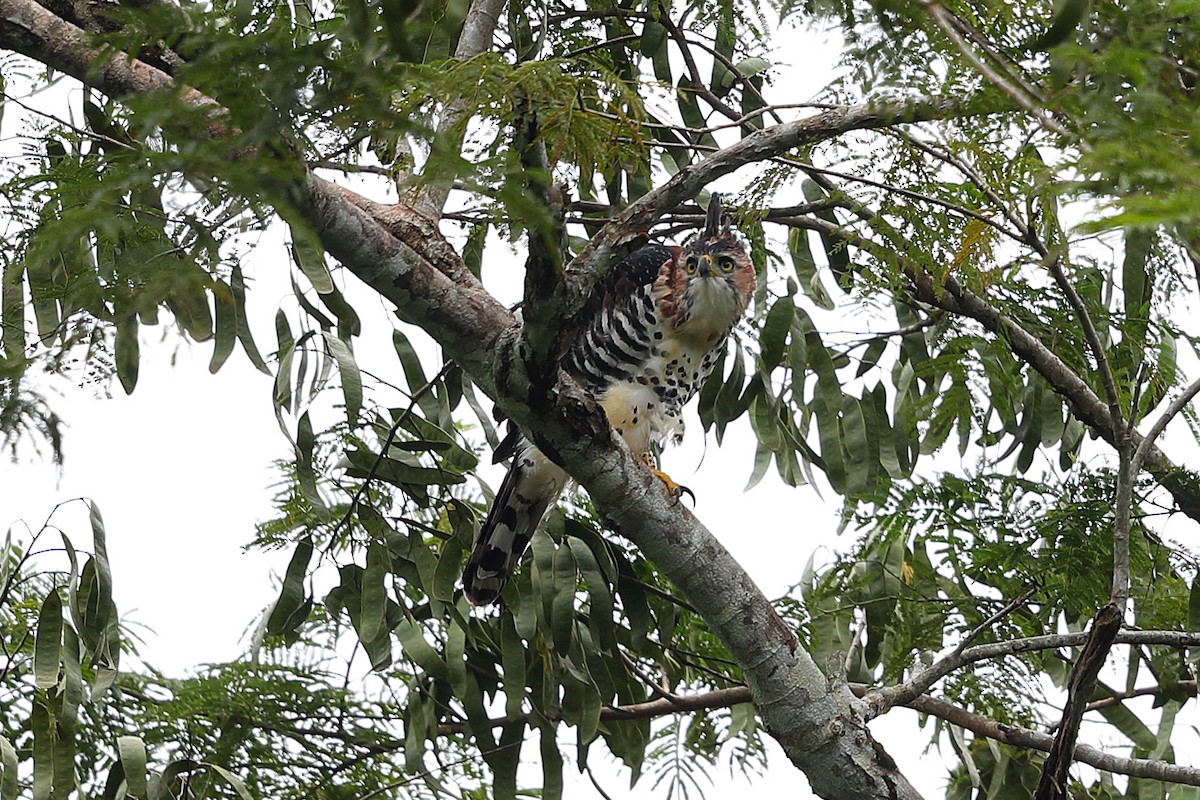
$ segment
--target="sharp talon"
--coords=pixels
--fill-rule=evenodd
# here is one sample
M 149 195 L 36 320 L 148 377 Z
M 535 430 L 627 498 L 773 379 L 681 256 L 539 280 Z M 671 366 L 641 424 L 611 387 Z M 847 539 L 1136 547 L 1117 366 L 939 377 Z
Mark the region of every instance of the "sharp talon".
M 663 482 L 664 486 L 668 493 L 673 498 L 674 504 L 678 504 L 684 494 L 691 498 L 693 507 L 695 507 L 696 499 L 694 494 L 691 490 L 684 486 L 675 482 L 669 475 L 656 468 L 652 454 L 648 452 L 644 452 L 641 457 L 643 462 L 648 466 L 653 474 Z

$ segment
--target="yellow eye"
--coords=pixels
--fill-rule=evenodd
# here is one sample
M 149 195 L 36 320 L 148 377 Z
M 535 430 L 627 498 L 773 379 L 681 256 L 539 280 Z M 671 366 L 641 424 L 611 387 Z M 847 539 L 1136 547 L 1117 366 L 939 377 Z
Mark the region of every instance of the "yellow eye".
M 727 273 L 733 271 L 734 267 L 734 260 L 728 256 L 722 256 L 718 259 L 718 263 L 722 271 Z
M 697 258 L 693 255 L 689 255 L 685 260 L 685 268 L 688 274 L 694 274 L 697 268 Z

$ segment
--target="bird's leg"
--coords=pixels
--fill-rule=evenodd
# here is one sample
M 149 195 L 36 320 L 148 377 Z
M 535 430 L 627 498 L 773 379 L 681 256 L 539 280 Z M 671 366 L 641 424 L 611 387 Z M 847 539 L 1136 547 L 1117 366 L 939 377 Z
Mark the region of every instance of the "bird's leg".
M 695 496 L 693 492 L 685 486 L 678 484 L 667 474 L 657 468 L 655 462 L 653 453 L 646 451 L 642 453 L 642 461 L 649 467 L 651 471 L 663 484 L 677 504 L 685 493 L 692 499 L 694 506 L 695 502 Z

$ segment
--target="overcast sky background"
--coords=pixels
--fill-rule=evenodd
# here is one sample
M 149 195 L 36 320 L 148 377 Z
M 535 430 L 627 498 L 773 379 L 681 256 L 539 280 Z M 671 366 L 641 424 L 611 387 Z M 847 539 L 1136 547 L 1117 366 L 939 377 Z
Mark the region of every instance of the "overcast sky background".
M 100 387 L 53 384 L 52 403 L 68 424 L 65 437 L 66 460 L 62 471 L 26 452 L 19 463 L 0 462 L 0 525 L 15 524 L 14 536 L 28 542 L 22 526 L 37 530 L 58 503 L 83 496 L 97 502 L 106 522 L 116 602 L 125 624 L 141 634 L 143 659 L 170 675 L 184 675 L 199 665 L 241 658 L 261 612 L 273 599 L 290 551 L 266 553 L 243 549 L 254 538 L 254 524 L 271 517 L 276 474 L 270 462 L 291 455 L 271 408 L 272 379 L 254 370 L 239 347 L 217 376 L 207 372 L 212 343 L 188 344 L 161 328 L 141 329 L 141 372 L 136 392 L 127 398 L 114 380 L 109 397 Z M 768 596 L 778 596 L 797 580 L 814 551 L 819 562 L 845 544 L 836 537 L 838 503 L 826 487 L 826 501 L 811 487 L 783 487 L 772 468 L 758 488 L 742 493 L 753 464 L 754 443 L 744 419 L 733 425 L 722 447 L 703 435 L 692 409 L 686 443 L 665 456 L 665 469 L 697 494 L 696 513 L 748 570 Z M 277 308 L 294 309 L 286 277 L 290 268 L 279 231 L 270 231 L 246 263 L 251 323 L 263 353 L 274 350 L 272 319 Z M 922 753 L 927 736 L 916 731 L 916 714 L 898 708 L 872 724 L 873 732 L 918 788 L 930 798 L 943 794 L 946 769 L 938 752 Z M 803 88 L 790 90 L 792 97 L 812 97 L 828 79 L 827 73 L 786 62 L 831 63 L 837 48 L 826 39 L 810 35 L 787 39 L 788 49 L 776 55 L 785 65 L 777 79 Z M 382 374 L 401 374 L 388 337 L 388 313 L 376 299 L 355 290 L 351 279 L 350 294 L 367 326 L 356 346 L 359 361 Z M 752 788 L 766 797 L 808 797 L 806 782 L 767 737 L 773 752 L 770 772 L 752 783 L 720 775 L 709 796 L 716 798 Z M 519 259 L 507 255 L 506 246 L 495 242 L 484 263 L 491 286 L 506 303 L 517 299 Z M 82 548 L 91 546 L 85 507 L 75 502 L 55 513 L 54 522 Z M 613 770 L 602 780 L 606 790 L 633 798 L 659 797 L 646 780 L 629 793 L 623 771 Z M 589 782 L 567 765 L 567 798 L 599 798 Z M 8 148 L 20 115 L 6 108 L 0 145 Z M 437 370 L 436 356 L 427 352 L 427 373 Z M 1191 722 L 1196 723 L 1194 702 L 1184 709 Z M 742 173 L 728 182 L 731 189 L 747 179 Z M 498 471 L 487 476 L 497 486 Z

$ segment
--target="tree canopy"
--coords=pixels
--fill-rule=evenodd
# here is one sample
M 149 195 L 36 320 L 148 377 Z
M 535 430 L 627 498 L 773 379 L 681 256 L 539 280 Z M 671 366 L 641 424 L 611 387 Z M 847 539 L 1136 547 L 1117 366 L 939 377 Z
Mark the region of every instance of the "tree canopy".
M 924 714 L 926 735 L 956 753 L 949 798 L 1200 797 L 1200 768 L 1176 761 L 1195 702 L 1200 593 L 1194 537 L 1200 516 L 1200 475 L 1185 462 L 1194 439 L 1200 227 L 1195 97 L 1200 51 L 1196 3 L 1171 0 L 1028 2 L 574 2 L 233 2 L 0 0 L 4 231 L 0 255 L 0 432 L 12 457 L 61 457 L 63 437 L 55 387 L 86 381 L 136 391 L 142 343 L 157 330 L 210 349 L 212 371 L 241 356 L 274 379 L 273 407 L 289 447 L 275 517 L 260 523 L 256 545 L 292 554 L 248 658 L 177 679 L 121 664 L 132 645 L 117 620 L 101 510 L 89 504 L 92 532 L 15 529 L 0 556 L 0 797 L 514 797 L 524 789 L 561 797 L 563 768 L 601 748 L 683 797 L 721 757 L 755 771 L 771 736 L 822 798 L 919 797 L 867 723 L 901 705 Z M 793 589 L 769 599 L 694 513 L 669 498 L 557 361 L 599 281 L 646 239 L 677 241 L 700 225 L 709 191 L 724 192 L 760 275 L 753 306 L 696 402 L 706 436 L 754 436 L 751 487 L 772 470 L 788 485 L 840 498 L 846 546 L 830 562 L 797 560 Z M 472 611 L 456 581 L 492 490 L 478 470 L 504 416 L 586 489 L 549 516 L 497 609 Z M 799 30 L 840 36 L 843 54 L 816 96 L 799 94 Z M 257 269 L 286 274 L 293 290 L 274 318 L 275 341 L 256 340 L 247 310 Z M 365 339 L 389 330 L 399 366 L 367 363 Z M 287 231 L 278 253 L 256 251 L 265 231 Z M 519 311 L 497 300 L 498 287 L 519 285 Z M 346 675 L 330 669 L 330 654 L 354 652 Z M 534 758 L 543 768 L 535 787 L 517 766 Z M 1104 732 L 1079 743 L 1082 720 Z

